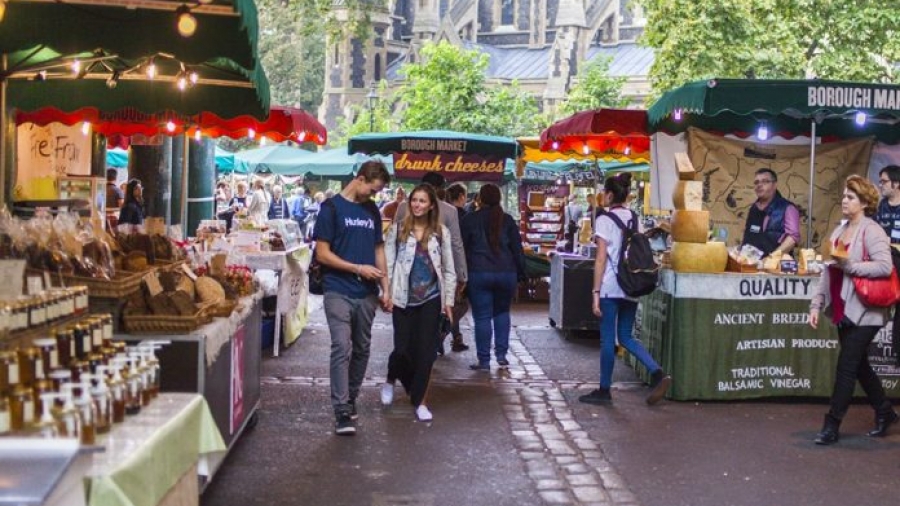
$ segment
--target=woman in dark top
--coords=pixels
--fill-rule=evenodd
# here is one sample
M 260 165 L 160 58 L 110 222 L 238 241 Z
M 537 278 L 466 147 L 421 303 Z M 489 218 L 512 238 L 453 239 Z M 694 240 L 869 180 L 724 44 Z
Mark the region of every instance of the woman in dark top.
M 142 225 L 144 217 L 143 205 L 142 186 L 140 180 L 136 179 L 131 179 L 128 183 L 126 189 L 124 203 L 120 211 L 119 220 L 119 225 L 127 224 L 132 225 Z
M 460 227 L 465 250 L 469 277 L 467 286 L 475 327 L 475 337 L 478 362 L 469 366 L 474 370 L 488 371 L 490 367 L 490 349 L 492 335 L 494 340 L 494 352 L 497 363 L 502 369 L 508 367 L 507 353 L 509 345 L 510 321 L 510 309 L 519 279 L 524 279 L 525 267 L 520 232 L 513 218 L 504 212 L 500 205 L 501 193 L 497 185 L 485 184 L 479 192 L 480 209 L 465 216 Z

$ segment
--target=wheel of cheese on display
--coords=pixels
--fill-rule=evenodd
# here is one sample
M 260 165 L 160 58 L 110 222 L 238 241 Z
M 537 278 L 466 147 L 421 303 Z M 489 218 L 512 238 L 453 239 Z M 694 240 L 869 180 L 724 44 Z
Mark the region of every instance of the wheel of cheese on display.
M 678 180 L 673 195 L 673 205 L 676 210 L 701 211 L 703 203 L 703 181 L 690 181 Z
M 673 269 L 677 272 L 704 273 L 720 273 L 726 270 L 728 255 L 727 249 L 724 242 L 691 243 L 687 242 L 673 242 L 670 258 Z
M 672 217 L 671 224 L 671 234 L 673 241 L 677 242 L 692 243 L 707 243 L 710 225 L 710 216 L 709 211 L 701 211 L 675 210 Z

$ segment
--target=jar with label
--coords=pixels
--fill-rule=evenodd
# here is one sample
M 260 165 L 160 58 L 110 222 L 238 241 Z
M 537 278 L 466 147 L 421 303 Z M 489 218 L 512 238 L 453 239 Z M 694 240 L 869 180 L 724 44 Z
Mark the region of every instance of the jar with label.
M 35 296 L 30 298 L 27 302 L 27 305 L 29 313 L 29 327 L 41 326 L 46 323 L 46 307 L 40 297 Z
M 16 353 L 11 351 L 0 351 L 0 396 L 4 395 L 14 387 L 19 384 L 20 375 L 19 374 L 18 357 Z
M 125 418 L 126 392 L 126 385 L 120 373 L 121 364 L 115 364 L 111 366 L 113 374 L 108 383 L 112 399 L 113 415 L 113 423 L 120 423 L 124 422 Z
M 96 374 L 98 366 L 105 365 L 105 358 L 103 354 L 96 352 L 88 354 L 87 360 L 91 374 Z
M 102 323 L 99 318 L 92 317 L 87 320 L 87 324 L 85 324 L 89 327 L 92 337 L 92 345 L 93 349 L 97 350 L 103 347 L 103 330 Z
M 75 292 L 75 313 L 79 315 L 85 313 L 88 309 L 89 304 L 88 293 L 88 288 L 84 286 L 81 286 L 72 288 Z
M 10 406 L 7 397 L 4 395 L 0 394 L 0 436 L 7 434 L 11 431 L 11 419 Z
M 92 337 L 89 331 L 82 324 L 76 324 L 69 327 L 73 333 L 73 340 L 75 344 L 75 353 L 78 360 L 84 360 L 92 350 Z
M 135 364 L 131 364 L 128 368 L 122 370 L 122 377 L 126 387 L 125 404 L 125 415 L 134 415 L 139 414 L 142 406 L 143 388 L 143 379 Z M 131 357 L 128 362 L 132 362 Z
M 36 379 L 43 378 L 43 365 L 40 356 L 40 350 L 32 347 L 17 349 L 19 368 L 19 383 L 26 386 L 31 387 Z
M 28 329 L 29 312 L 27 303 L 23 301 L 16 301 L 13 305 L 11 324 L 11 331 L 18 331 Z
M 89 382 L 82 384 L 82 388 L 83 394 L 73 401 L 80 420 L 81 429 L 80 440 L 82 445 L 94 445 L 96 441 L 96 409 L 89 391 Z
M 73 334 L 71 330 L 67 328 L 56 328 L 54 335 L 56 341 L 59 364 L 60 367 L 68 367 L 70 362 L 75 355 L 74 352 L 74 345 Z
M 97 377 L 97 385 L 91 389 L 91 395 L 95 410 L 96 417 L 95 422 L 95 426 L 97 434 L 104 434 L 110 432 L 113 422 L 113 417 L 112 396 L 106 381 L 105 366 L 102 366 L 100 372 Z
M 12 330 L 12 325 L 13 309 L 10 304 L 5 303 L 0 305 L 0 334 L 5 334 Z
M 56 342 L 56 339 L 52 338 L 39 338 L 32 341 L 34 347 L 40 350 L 43 369 L 46 373 L 59 367 L 59 361 Z
M 35 382 L 33 389 L 35 404 L 35 418 L 39 417 L 43 411 L 43 401 L 42 394 L 52 394 L 56 392 L 54 383 L 48 379 L 43 379 Z
M 112 314 L 106 313 L 100 315 L 100 319 L 103 330 L 103 347 L 108 347 L 112 345 L 114 333 L 113 318 Z
M 35 408 L 32 389 L 22 385 L 17 386 L 19 387 L 15 387 L 9 397 L 10 411 L 10 427 L 12 431 L 19 431 L 23 429 L 34 421 Z
M 76 384 L 68 383 L 63 386 L 60 396 L 63 400 L 62 407 L 56 407 L 52 412 L 54 418 L 58 421 L 60 428 L 60 436 L 80 439 L 81 435 L 80 417 L 75 407 L 73 399 L 73 390 Z
M 68 383 L 72 381 L 72 374 L 71 370 L 67 369 L 58 369 L 48 372 L 48 376 L 53 385 L 53 390 L 56 392 L 62 392 L 62 384 Z

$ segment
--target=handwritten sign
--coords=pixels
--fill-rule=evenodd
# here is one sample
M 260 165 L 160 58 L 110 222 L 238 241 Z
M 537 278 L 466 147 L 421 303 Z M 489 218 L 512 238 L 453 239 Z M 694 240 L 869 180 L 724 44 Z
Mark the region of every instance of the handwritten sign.
M 0 284 L 0 299 L 4 300 L 13 299 L 22 295 L 24 282 L 23 277 L 25 269 L 25 260 L 0 260 L 0 278 L 5 279 L 4 283 Z
M 17 139 L 16 162 L 18 167 L 15 194 L 16 199 L 57 199 L 56 181 L 58 177 L 67 175 L 90 176 L 91 148 L 91 136 L 83 133 L 80 125 L 68 126 L 55 123 L 45 126 L 40 126 L 30 123 L 25 123 L 17 127 Z
M 448 182 L 461 181 L 501 182 L 507 161 L 501 157 L 488 157 L 470 154 L 422 152 L 403 152 L 393 154 L 393 166 L 396 177 L 401 178 L 419 180 L 426 172 L 437 172 L 443 175 Z

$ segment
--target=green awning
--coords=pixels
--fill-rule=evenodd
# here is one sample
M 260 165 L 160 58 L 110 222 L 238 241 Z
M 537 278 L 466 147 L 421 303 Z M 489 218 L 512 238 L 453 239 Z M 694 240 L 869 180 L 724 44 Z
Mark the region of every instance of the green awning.
M 314 154 L 309 151 L 288 146 L 276 145 L 241 151 L 234 153 L 234 171 L 240 173 L 246 172 L 271 173 L 289 176 L 296 176 L 305 174 L 301 164 Z
M 199 80 L 196 85 L 180 90 L 176 85 L 175 78 L 181 70 L 181 62 L 161 57 L 152 58 L 159 72 L 157 79 L 149 80 L 140 67 L 149 61 L 149 56 L 135 59 L 122 58 L 110 51 L 102 49 L 66 55 L 48 47 L 38 46 L 30 49 L 9 54 L 8 61 L 13 76 L 9 79 L 7 105 L 27 112 L 50 106 L 69 112 L 89 105 L 108 113 L 130 108 L 149 114 L 172 110 L 183 115 L 193 115 L 206 111 L 225 117 L 249 114 L 261 118 L 267 117 L 269 106 L 269 84 L 261 67 L 247 70 L 228 58 L 218 57 L 187 68 L 198 75 Z M 78 80 L 66 65 L 76 59 L 84 62 L 86 73 Z M 38 69 L 51 66 L 45 79 L 35 79 Z M 114 88 L 108 82 L 115 73 L 118 77 Z
M 106 166 L 110 168 L 128 168 L 129 151 L 121 148 L 107 149 L 106 156 Z M 229 172 L 233 170 L 234 166 L 234 155 L 231 153 L 217 146 L 215 148 L 215 163 L 219 172 Z
M 896 85 L 817 80 L 763 80 L 713 79 L 708 81 L 695 81 L 666 93 L 648 110 L 649 130 L 679 133 L 692 126 L 709 131 L 728 133 L 755 133 L 763 123 L 771 135 L 793 136 L 810 134 L 811 121 L 817 121 L 817 136 L 846 138 L 872 135 L 883 142 L 894 144 L 900 142 L 900 129 L 894 125 L 900 120 L 900 85 Z M 862 126 L 856 122 L 857 113 L 863 113 L 868 117 Z
M 363 154 L 349 154 L 346 147 L 316 152 L 299 163 L 304 175 L 318 177 L 326 179 L 347 179 L 352 178 L 361 163 L 371 158 L 382 161 L 393 176 L 393 160 L 391 156 L 383 156 L 375 155 L 371 157 Z
M 201 5 L 175 0 L 162 0 L 150 3 L 116 1 L 68 0 L 64 2 L 49 2 L 37 0 L 6 1 L 6 12 L 0 32 L 0 53 L 13 53 L 43 44 L 67 55 L 97 48 L 113 49 L 122 58 L 135 59 L 154 53 L 166 53 L 187 64 L 195 65 L 220 57 L 226 58 L 245 68 L 258 68 L 259 60 L 257 47 L 258 29 L 257 10 L 253 0 L 219 0 L 209 5 Z M 189 37 L 181 37 L 177 31 L 175 10 L 182 5 L 189 5 L 197 23 L 196 33 Z
M 512 138 L 449 131 L 432 130 L 426 131 L 375 133 L 356 135 L 349 140 L 348 149 L 349 153 L 387 154 L 398 152 L 440 152 L 449 151 L 504 158 L 513 158 L 517 157 L 518 145 Z M 453 149 L 446 148 L 451 145 Z

